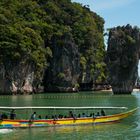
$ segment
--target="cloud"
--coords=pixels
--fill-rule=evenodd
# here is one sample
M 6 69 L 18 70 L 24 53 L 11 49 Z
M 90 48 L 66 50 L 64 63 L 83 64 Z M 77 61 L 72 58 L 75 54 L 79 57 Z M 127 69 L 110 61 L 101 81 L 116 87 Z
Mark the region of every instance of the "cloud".
M 120 7 L 125 6 L 134 2 L 135 1 L 137 0 L 135 0 L 89 0 L 91 4 L 91 2 L 92 1 L 92 3 L 93 3 L 90 7 L 97 11 L 102 10 L 106 10 Z

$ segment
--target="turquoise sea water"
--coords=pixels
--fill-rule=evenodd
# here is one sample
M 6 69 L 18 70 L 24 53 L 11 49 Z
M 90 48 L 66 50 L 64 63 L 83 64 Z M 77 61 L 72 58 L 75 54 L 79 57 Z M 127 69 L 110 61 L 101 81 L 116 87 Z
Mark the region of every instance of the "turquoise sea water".
M 40 128 L 22 129 L 5 130 L 0 130 L 0 140 L 95 140 L 140 140 L 140 109 L 138 109 L 138 111 L 132 116 L 120 122 L 112 124 L 94 125 L 71 126 L 51 127 Z M 32 95 L 28 95 L 20 96 L 22 95 L 14 96 L 0 96 L 0 106 L 124 106 L 128 107 L 129 110 L 138 106 L 140 107 L 140 92 L 133 92 L 132 95 L 114 95 L 110 92 L 80 92 L 82 93 L 77 93 L 71 94 L 73 93 L 63 94 L 44 94 Z M 17 115 L 18 118 L 26 117 L 28 118 L 31 111 L 16 111 Z M 50 111 L 46 110 L 35 110 L 39 114 L 43 116 L 50 113 Z M 114 113 L 112 112 L 117 112 L 117 110 L 105 110 L 107 114 Z M 62 114 L 68 113 L 65 111 L 61 111 L 61 115 Z M 56 110 L 55 113 L 59 113 Z M 94 110 L 95 112 L 98 110 Z M 120 110 L 121 112 L 124 110 Z

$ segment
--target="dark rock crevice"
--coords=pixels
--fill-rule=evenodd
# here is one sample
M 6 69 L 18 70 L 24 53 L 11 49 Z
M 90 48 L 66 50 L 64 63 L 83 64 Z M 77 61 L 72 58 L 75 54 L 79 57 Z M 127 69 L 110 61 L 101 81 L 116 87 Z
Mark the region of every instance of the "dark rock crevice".
M 45 92 L 67 92 L 77 90 L 76 87 L 78 83 L 77 83 L 79 76 L 79 72 L 80 68 L 79 63 L 79 55 L 78 48 L 74 42 L 73 38 L 72 38 L 71 34 L 67 33 L 66 33 L 60 37 L 54 37 L 52 43 L 52 50 L 53 58 L 50 60 L 50 64 L 49 69 L 46 70 L 46 74 L 44 78 Z

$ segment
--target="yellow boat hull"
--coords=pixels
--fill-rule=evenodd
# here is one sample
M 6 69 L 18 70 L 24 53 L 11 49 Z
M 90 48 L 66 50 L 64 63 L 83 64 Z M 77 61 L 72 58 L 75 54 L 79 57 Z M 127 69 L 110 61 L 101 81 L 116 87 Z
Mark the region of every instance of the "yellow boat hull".
M 69 125 L 73 125 L 88 124 L 93 124 L 106 123 L 115 122 L 123 119 L 131 115 L 136 112 L 136 110 L 139 108 L 135 108 L 135 109 L 122 113 L 118 114 L 105 116 L 101 116 L 93 118 L 88 117 L 84 118 L 66 118 L 54 120 L 55 119 L 44 119 L 31 121 L 27 120 L 8 120 L 10 119 L 5 120 L 1 120 L 0 123 L 0 128 L 19 128 L 32 127 L 36 127 L 53 126 Z

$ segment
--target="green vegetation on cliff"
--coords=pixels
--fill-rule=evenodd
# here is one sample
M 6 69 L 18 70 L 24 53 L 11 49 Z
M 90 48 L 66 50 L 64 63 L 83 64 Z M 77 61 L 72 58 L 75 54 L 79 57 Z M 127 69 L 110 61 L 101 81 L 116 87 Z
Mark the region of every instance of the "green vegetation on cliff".
M 105 75 L 104 71 L 105 65 L 103 61 L 104 57 L 104 53 L 103 28 L 104 20 L 94 12 L 91 12 L 89 8 L 80 4 L 76 3 L 72 3 L 71 0 L 1 0 L 0 3 L 0 63 L 4 65 L 11 63 L 17 63 L 21 61 L 31 64 L 35 67 L 36 75 L 38 75 L 48 66 L 49 69 L 49 61 L 53 56 L 52 49 L 53 39 L 54 37 L 61 38 L 65 33 L 69 33 L 73 38 L 75 43 L 78 47 L 80 58 L 80 65 L 81 69 L 80 72 L 81 82 L 89 82 L 93 81 L 100 82 L 105 79 Z M 63 42 L 59 39 L 59 46 L 62 45 L 63 47 Z M 60 76 L 62 77 L 62 73 Z

